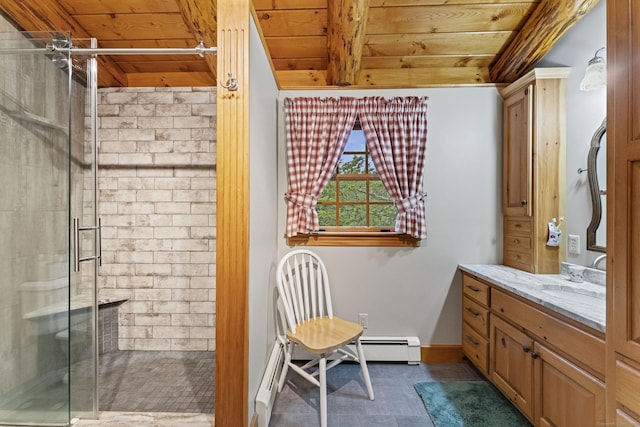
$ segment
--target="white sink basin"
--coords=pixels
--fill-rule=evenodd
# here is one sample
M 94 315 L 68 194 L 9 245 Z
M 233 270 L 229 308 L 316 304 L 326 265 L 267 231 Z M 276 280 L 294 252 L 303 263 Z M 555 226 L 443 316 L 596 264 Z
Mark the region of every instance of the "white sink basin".
M 569 300 L 578 303 L 586 303 L 590 304 L 597 303 L 604 301 L 606 297 L 604 289 L 602 290 L 585 289 L 585 287 L 566 285 L 548 284 L 550 285 L 543 285 L 541 290 L 544 294 L 555 297 Z

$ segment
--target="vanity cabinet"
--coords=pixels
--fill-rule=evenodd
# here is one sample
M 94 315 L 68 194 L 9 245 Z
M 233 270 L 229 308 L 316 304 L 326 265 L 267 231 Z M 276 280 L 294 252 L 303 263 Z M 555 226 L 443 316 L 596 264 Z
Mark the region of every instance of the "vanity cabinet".
M 605 419 L 605 345 L 602 335 L 564 317 L 469 274 L 463 272 L 463 352 L 485 375 L 518 409 L 537 426 L 576 427 L 601 425 Z M 474 299 L 467 294 L 478 295 L 471 289 L 467 292 L 467 286 L 478 289 L 487 294 L 488 320 L 488 367 L 475 357 L 477 346 L 465 345 L 464 330 L 477 332 L 478 327 L 471 327 L 471 320 L 464 309 L 466 299 Z M 640 376 L 637 383 L 629 384 L 629 390 L 640 386 Z
M 499 92 L 504 99 L 503 122 L 503 222 L 504 249 L 503 264 L 533 273 L 558 273 L 560 263 L 564 258 L 564 247 L 550 247 L 546 245 L 548 237 L 548 224 L 553 217 L 559 220 L 564 217 L 565 208 L 566 96 L 566 78 L 570 72 L 570 68 L 539 68 L 532 71 Z

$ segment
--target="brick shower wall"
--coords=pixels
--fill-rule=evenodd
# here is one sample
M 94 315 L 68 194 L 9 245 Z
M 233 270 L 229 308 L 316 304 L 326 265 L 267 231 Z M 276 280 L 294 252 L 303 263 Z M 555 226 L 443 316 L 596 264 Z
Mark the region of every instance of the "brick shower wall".
M 113 289 L 129 294 L 129 301 L 120 306 L 118 344 L 120 350 L 194 351 L 215 350 L 215 113 L 215 88 L 112 88 L 99 90 L 99 210 L 103 225 L 102 253 L 103 259 L 99 280 L 101 292 L 108 293 Z

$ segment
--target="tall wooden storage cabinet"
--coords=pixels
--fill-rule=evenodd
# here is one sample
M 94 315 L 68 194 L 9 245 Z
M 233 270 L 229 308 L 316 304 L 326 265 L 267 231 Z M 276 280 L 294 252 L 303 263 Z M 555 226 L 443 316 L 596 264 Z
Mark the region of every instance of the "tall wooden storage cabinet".
M 500 91 L 504 101 L 503 166 L 504 264 L 533 273 L 559 273 L 560 262 L 564 259 L 564 243 L 559 247 L 547 246 L 548 224 L 554 217 L 559 221 L 564 217 L 565 207 L 566 111 L 566 78 L 570 72 L 570 68 L 537 68 Z
M 636 0 L 607 1 L 607 52 L 608 72 L 607 101 L 607 182 L 615 185 L 609 185 L 607 196 L 607 393 L 607 424 L 640 426 L 640 52 L 637 45 L 640 40 L 640 3 Z

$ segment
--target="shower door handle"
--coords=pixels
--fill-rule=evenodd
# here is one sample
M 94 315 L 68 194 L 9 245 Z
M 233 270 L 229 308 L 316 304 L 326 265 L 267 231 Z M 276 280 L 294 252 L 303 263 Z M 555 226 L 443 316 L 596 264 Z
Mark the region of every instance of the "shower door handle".
M 73 218 L 73 233 L 74 255 L 74 272 L 80 272 L 80 262 L 92 260 L 98 260 L 99 266 L 101 266 L 101 218 L 98 218 L 98 222 L 97 225 L 91 226 L 80 226 L 80 222 L 79 218 Z M 96 231 L 97 247 L 97 254 L 92 256 L 84 257 L 80 258 L 80 231 Z

